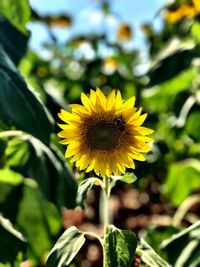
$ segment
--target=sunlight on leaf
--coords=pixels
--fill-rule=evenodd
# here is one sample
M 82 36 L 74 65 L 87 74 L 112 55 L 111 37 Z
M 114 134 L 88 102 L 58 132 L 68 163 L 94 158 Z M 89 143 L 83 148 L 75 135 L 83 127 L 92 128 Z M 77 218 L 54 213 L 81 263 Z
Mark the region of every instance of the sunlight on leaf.
M 0 3 L 0 13 L 6 17 L 14 26 L 24 33 L 27 33 L 26 27 L 25 27 L 30 17 L 31 12 L 30 9 L 28 2 L 28 0 L 1 0 Z
M 115 226 L 110 226 L 109 231 L 109 232 L 106 237 L 106 247 L 105 245 L 106 261 L 107 267 L 130 267 L 132 263 L 134 256 L 137 244 L 137 239 L 135 235 L 132 231 L 128 230 L 121 230 L 115 227 Z
M 146 242 L 144 239 L 141 239 L 137 249 L 139 255 L 140 253 L 141 255 L 142 261 L 147 264 L 151 267 L 172 267 L 158 255 Z
M 49 255 L 46 263 L 46 267 L 63 267 L 69 265 L 83 245 L 85 241 L 84 233 L 80 231 L 74 226 L 72 226 L 63 233 L 54 246 Z

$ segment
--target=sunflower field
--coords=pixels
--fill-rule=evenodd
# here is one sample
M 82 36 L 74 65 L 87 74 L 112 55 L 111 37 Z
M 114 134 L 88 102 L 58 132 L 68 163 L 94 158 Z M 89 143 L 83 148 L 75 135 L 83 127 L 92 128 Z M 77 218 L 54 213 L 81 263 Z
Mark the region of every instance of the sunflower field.
M 96 10 L 94 15 L 89 8 L 88 18 L 94 21 L 101 15 L 101 30 L 94 27 L 92 31 L 82 31 L 84 25 L 80 25 L 80 31 L 73 31 L 78 14 L 72 15 L 63 10 L 47 13 L 36 10 L 33 4 L 35 0 L 0 0 L 0 267 L 65 267 L 200 267 L 200 261 L 200 0 L 160 0 L 162 7 L 155 12 L 154 20 L 159 20 L 159 27 L 155 27 L 154 21 L 141 23 L 137 31 L 131 24 L 114 11 L 114 7 L 119 0 L 108 0 L 88 1 L 91 5 L 95 3 Z M 137 32 L 142 36 L 142 48 L 134 45 Z M 40 44 L 39 49 L 34 49 L 32 44 L 44 34 L 46 36 Z M 132 12 L 135 4 L 124 6 L 125 12 Z M 69 0 L 57 0 L 57 4 L 64 1 L 66 6 L 71 4 Z M 149 6 L 155 0 L 147 0 Z M 55 0 L 49 0 L 50 6 Z

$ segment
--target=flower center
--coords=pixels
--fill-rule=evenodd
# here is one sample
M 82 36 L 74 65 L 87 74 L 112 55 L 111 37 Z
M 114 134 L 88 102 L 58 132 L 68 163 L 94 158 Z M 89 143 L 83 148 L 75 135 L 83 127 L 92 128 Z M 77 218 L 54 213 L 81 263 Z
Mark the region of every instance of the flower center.
M 120 133 L 116 127 L 116 125 L 114 121 L 113 122 L 101 121 L 97 121 L 94 125 L 90 125 L 86 132 L 86 138 L 87 142 L 91 148 L 98 150 L 105 151 L 111 151 L 115 149 L 119 146 L 120 140 Z

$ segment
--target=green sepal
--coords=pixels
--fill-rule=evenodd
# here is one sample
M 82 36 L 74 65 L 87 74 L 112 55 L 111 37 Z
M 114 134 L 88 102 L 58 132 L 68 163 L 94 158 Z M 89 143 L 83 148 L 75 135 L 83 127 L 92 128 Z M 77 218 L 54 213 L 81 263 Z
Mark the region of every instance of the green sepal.
M 117 181 L 119 181 L 129 184 L 131 184 L 137 180 L 137 178 L 134 173 L 127 173 L 121 176 L 113 176 L 109 177 L 111 178 L 111 187 L 112 189 L 115 185 Z
M 93 186 L 94 185 L 101 185 L 99 186 L 103 187 L 102 181 L 99 178 L 93 177 L 86 179 L 80 183 L 78 187 L 77 197 L 76 202 L 78 207 L 79 206 L 83 208 L 84 206 L 84 202 L 86 198 L 88 193 Z

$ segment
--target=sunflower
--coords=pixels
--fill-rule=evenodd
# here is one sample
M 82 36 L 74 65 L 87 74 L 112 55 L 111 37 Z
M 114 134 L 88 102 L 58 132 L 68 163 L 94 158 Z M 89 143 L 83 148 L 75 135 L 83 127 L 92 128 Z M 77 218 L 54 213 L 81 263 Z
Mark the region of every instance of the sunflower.
M 135 168 L 134 160 L 144 161 L 146 157 L 142 154 L 152 150 L 148 143 L 153 141 L 152 139 L 146 136 L 154 132 L 152 130 L 141 126 L 148 115 L 146 114 L 141 115 L 142 108 L 138 109 L 134 107 L 135 97 L 131 97 L 128 101 L 123 101 L 121 95 L 120 91 L 113 90 L 107 97 L 104 94 L 98 87 L 96 91 L 92 90 L 91 89 L 89 97 L 82 93 L 81 96 L 82 105 L 76 104 L 71 104 L 70 106 L 73 112 L 68 112 L 62 109 L 58 116 L 66 124 L 58 124 L 62 130 L 58 135 L 59 137 L 64 138 L 60 143 L 68 146 L 65 155 L 66 158 L 71 157 L 71 161 L 76 163 L 76 167 L 87 172 L 94 170 L 96 174 L 103 177 L 113 175 L 125 174 L 126 168 Z

